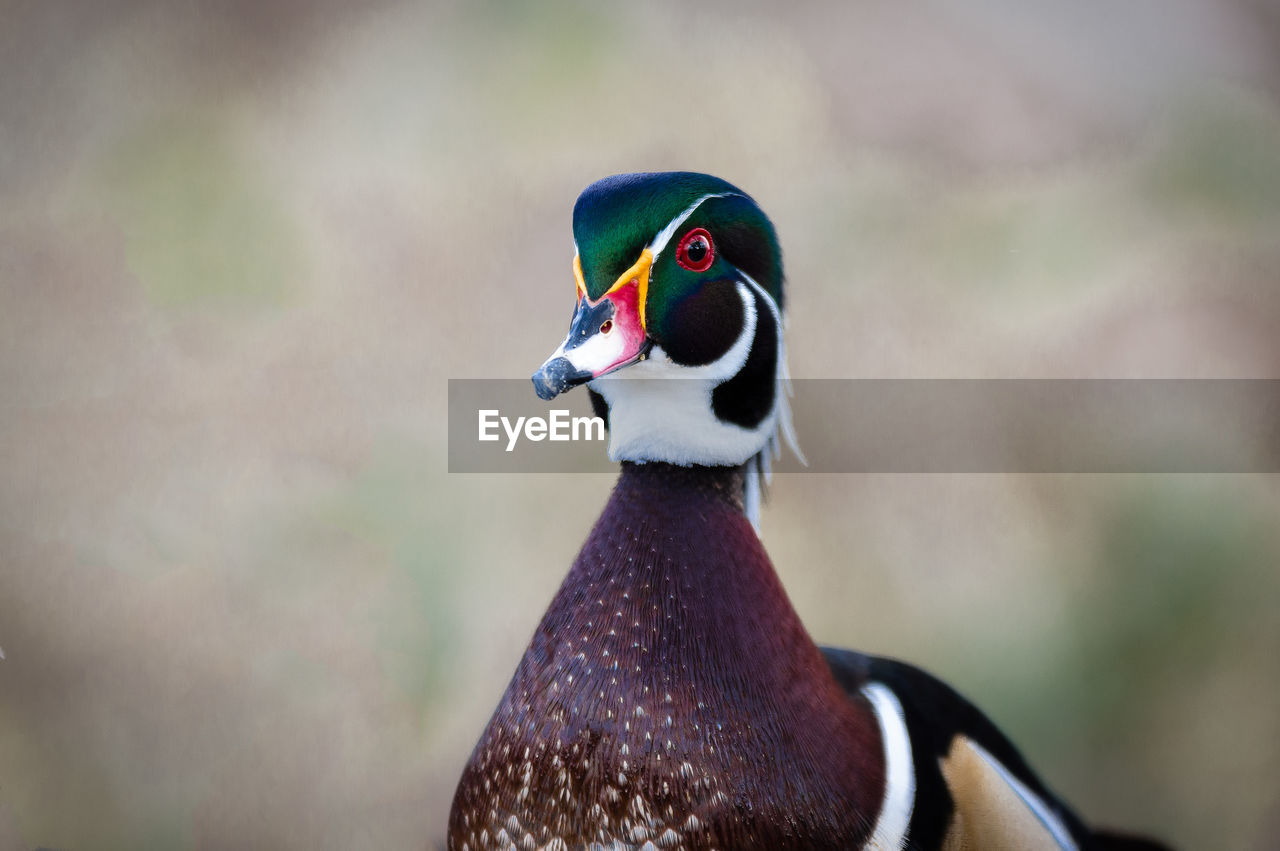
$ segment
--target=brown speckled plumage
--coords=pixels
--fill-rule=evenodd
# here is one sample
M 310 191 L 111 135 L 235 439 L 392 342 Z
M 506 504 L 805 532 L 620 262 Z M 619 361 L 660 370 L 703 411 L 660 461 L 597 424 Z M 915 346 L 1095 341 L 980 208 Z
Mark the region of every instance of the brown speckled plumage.
M 791 606 L 756 534 L 742 512 L 742 470 L 727 468 L 684 468 L 656 463 L 624 466 L 616 488 L 539 627 L 462 777 L 450 816 L 450 849 L 619 847 L 665 849 L 847 849 L 860 847 L 876 818 L 885 771 L 879 729 L 867 705 L 843 692 Z

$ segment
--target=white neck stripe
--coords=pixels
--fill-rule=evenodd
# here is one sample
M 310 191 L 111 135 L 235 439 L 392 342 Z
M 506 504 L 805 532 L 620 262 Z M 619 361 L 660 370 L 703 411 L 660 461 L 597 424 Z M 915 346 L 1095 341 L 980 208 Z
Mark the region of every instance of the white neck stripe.
M 726 193 L 708 193 L 698 198 L 687 208 L 668 223 L 655 237 L 648 247 L 655 259 L 665 247 L 675 232 L 705 201 L 715 198 L 731 197 L 735 196 L 742 197 L 741 193 L 730 192 Z
M 784 318 L 776 302 L 769 292 L 739 268 L 739 273 L 745 282 L 758 293 L 769 307 L 774 318 L 777 331 L 777 349 L 776 390 L 775 407 L 778 413 L 778 424 L 782 437 L 803 466 L 807 466 L 807 460 L 800 448 L 791 415 L 789 400 L 792 395 L 790 378 L 786 355 L 784 327 Z M 775 460 L 781 458 L 781 447 L 775 438 L 773 442 L 773 456 Z M 766 454 L 764 460 L 766 485 L 769 480 L 769 460 Z
M 872 834 L 864 848 L 880 851 L 900 851 L 904 847 L 915 800 L 915 774 L 911 742 L 900 703 L 892 691 L 883 683 L 872 682 L 860 689 L 871 704 L 879 723 L 883 740 L 885 764 L 885 795 Z

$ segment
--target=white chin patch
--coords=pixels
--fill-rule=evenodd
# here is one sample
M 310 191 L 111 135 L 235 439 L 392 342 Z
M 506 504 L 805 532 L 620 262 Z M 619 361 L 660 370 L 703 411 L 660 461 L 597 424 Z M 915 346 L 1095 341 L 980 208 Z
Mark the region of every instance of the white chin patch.
M 615 461 L 660 461 L 684 465 L 738 465 L 750 460 L 767 446 L 777 427 L 777 407 L 752 430 L 717 419 L 711 403 L 714 388 L 735 375 L 746 362 L 757 327 L 756 301 L 745 283 L 736 284 L 744 309 L 744 328 L 732 347 L 718 360 L 703 366 L 686 367 L 676 364 L 655 344 L 646 360 L 590 382 L 589 386 L 604 397 L 610 408 L 610 458 Z
M 595 374 L 613 365 L 622 359 L 625 342 L 624 335 L 617 330 L 608 334 L 595 333 L 579 346 L 565 351 L 562 344 L 561 351 L 575 368 Z

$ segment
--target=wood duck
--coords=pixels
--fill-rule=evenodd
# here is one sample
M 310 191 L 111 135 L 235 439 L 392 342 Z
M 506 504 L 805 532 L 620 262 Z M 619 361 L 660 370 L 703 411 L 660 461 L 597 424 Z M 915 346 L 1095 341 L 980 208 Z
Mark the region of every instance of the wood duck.
M 783 272 L 775 229 L 753 199 L 724 180 L 692 172 L 610 176 L 584 190 L 573 210 L 577 304 L 566 339 L 532 378 L 543 400 L 583 383 L 610 427 L 610 457 L 622 465 L 615 489 L 539 626 L 460 779 L 449 820 L 449 849 L 698 851 L 748 849 L 985 849 L 1160 849 L 1154 842 L 1089 829 L 1035 774 L 1003 734 L 977 709 L 944 683 L 906 663 L 815 645 L 793 608 L 753 527 L 769 458 L 791 436 L 782 328 Z

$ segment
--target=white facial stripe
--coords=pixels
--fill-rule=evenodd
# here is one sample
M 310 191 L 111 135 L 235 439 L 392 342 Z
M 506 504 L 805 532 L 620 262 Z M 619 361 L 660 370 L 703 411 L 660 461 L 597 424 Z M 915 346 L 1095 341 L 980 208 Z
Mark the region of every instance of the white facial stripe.
M 710 199 L 735 196 L 744 197 L 739 193 L 710 193 L 700 197 L 664 227 L 651 242 L 648 247 L 655 259 L 665 247 L 677 230 L 701 204 Z
M 968 739 L 968 743 L 1001 777 L 1013 790 L 1051 834 L 1055 842 L 1065 851 L 1077 851 L 1077 846 L 1065 824 L 1049 807 L 1043 800 L 1026 786 L 992 755 L 972 739 Z
M 792 395 L 789 372 L 787 364 L 782 314 L 775 300 L 764 288 L 747 274 L 738 270 L 743 278 L 765 302 L 771 310 L 777 330 L 777 357 L 775 409 L 779 428 L 783 438 L 802 465 L 807 465 L 807 460 L 798 445 L 798 440 L 794 430 L 789 401 Z M 765 480 L 767 484 L 770 479 L 770 467 L 767 454 L 763 459 Z M 781 458 L 780 446 L 776 438 L 771 441 L 774 458 Z
M 768 305 L 780 329 L 782 319 L 781 314 L 776 302 L 770 294 L 757 282 L 744 272 L 738 270 L 739 273 L 746 282 Z
M 596 373 L 614 364 L 622 357 L 625 340 L 623 334 L 615 332 L 609 334 L 595 333 L 580 345 L 563 353 L 566 358 L 578 369 Z
M 741 283 L 736 283 L 736 289 L 744 307 L 743 329 L 729 350 L 717 360 L 703 367 L 694 367 L 694 377 L 706 377 L 721 381 L 727 380 L 737 374 L 745 364 L 753 343 L 758 322 L 756 304 L 748 289 Z
M 884 745 L 885 767 L 885 794 L 872 835 L 865 847 L 890 851 L 899 851 L 904 847 L 915 800 L 915 774 L 911 744 L 900 703 L 892 691 L 882 683 L 875 682 L 865 685 L 861 691 L 871 704 L 878 720 Z

